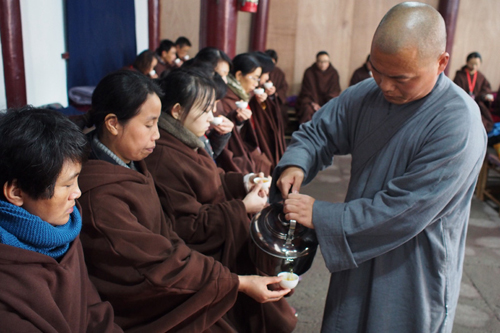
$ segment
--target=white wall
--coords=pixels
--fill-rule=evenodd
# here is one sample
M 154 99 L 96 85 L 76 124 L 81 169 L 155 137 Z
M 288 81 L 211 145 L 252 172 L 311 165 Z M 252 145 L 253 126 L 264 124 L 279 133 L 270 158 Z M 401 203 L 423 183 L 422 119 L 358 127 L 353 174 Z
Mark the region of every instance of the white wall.
M 1 79 L 0 82 L 0 110 L 3 110 L 7 108 L 6 98 L 5 83 L 5 79 Z M 0 58 L 0 78 L 4 78 L 3 60 L 3 56 L 1 57 Z M 2 54 L 2 50 L 1 43 L 0 44 L 0 54 Z
M 64 106 L 68 106 L 67 89 L 67 77 L 66 62 L 61 56 L 66 50 L 65 45 L 63 0 L 21 0 L 21 13 L 26 82 L 27 103 L 36 106 L 53 103 L 59 103 Z
M 148 11 L 148 0 L 135 0 L 135 5 L 136 27 L 136 34 L 137 54 L 149 48 Z

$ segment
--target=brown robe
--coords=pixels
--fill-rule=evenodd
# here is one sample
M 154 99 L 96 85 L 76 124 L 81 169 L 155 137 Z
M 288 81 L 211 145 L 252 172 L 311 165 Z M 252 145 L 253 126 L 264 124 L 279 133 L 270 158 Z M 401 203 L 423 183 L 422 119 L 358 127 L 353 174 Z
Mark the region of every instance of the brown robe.
M 160 57 L 156 55 L 157 60 L 158 60 L 157 64 L 154 68 L 155 71 L 158 76 L 159 77 L 163 77 L 167 75 L 172 69 L 177 68 L 177 66 L 168 64 L 169 63 L 162 62 L 164 61 Z
M 288 121 L 288 107 L 286 101 L 288 90 L 288 84 L 285 77 L 285 74 L 279 67 L 275 66 L 273 71 L 269 72 L 269 80 L 272 82 L 276 89 L 276 93 L 273 95 L 277 103 L 278 109 L 282 116 L 284 127 L 286 128 Z
M 95 288 L 90 282 L 85 264 L 81 243 L 78 236 L 72 243 L 64 256 L 58 262 L 53 258 L 43 254 L 3 244 L 0 244 L 0 332 L 59 332 L 63 333 L 82 332 L 123 332 L 114 322 L 113 310 L 109 302 L 102 302 Z
M 312 117 L 315 111 L 311 104 L 313 102 L 317 103 L 321 107 L 331 99 L 338 96 L 341 91 L 339 80 L 339 76 L 337 70 L 330 64 L 328 68 L 324 71 L 321 71 L 317 66 L 315 63 L 306 69 L 302 82 L 301 90 L 297 100 L 297 115 L 300 124 L 309 121 Z
M 114 307 L 116 322 L 127 332 L 164 332 L 168 331 L 203 332 L 225 332 L 234 330 L 222 317 L 233 305 L 238 294 L 239 278 L 218 262 L 188 248 L 172 229 L 171 220 L 165 217 L 152 177 L 143 161 L 135 163 L 142 173 L 101 160 L 91 160 L 84 164 L 79 180 L 82 195 L 79 200 L 83 210 L 83 227 L 81 237 L 90 276 L 102 298 L 111 302 Z
M 170 196 L 172 205 L 162 205 L 167 215 L 171 213 L 175 216 L 174 229 L 189 247 L 217 259 L 234 272 L 240 274 L 258 274 L 249 257 L 249 221 L 242 199 L 246 194 L 243 183 L 243 175 L 236 173 L 225 173 L 217 167 L 206 151 L 201 148 L 193 149 L 178 139 L 179 133 L 171 134 L 160 127 L 160 138 L 154 151 L 145 161 L 155 181 L 160 200 L 164 204 Z M 237 302 L 228 313 L 228 317 L 239 332 L 291 332 L 296 324 L 296 319 L 286 300 L 264 304 L 260 304 L 246 295 L 240 293 Z
M 253 117 L 256 124 L 255 130 L 258 140 L 261 144 L 261 148 L 264 153 L 272 163 L 271 170 L 271 174 L 278 163 L 286 148 L 285 135 L 285 128 L 278 105 L 268 97 L 264 103 L 260 104 L 254 96 L 250 100 L 249 105 L 253 112 L 252 118 Z
M 241 99 L 228 87 L 226 96 L 220 102 L 223 108 L 224 115 L 231 119 L 235 124 L 232 134 L 227 146 L 228 150 L 232 152 L 233 163 L 237 165 L 242 174 L 263 172 L 266 176 L 270 174 L 272 163 L 262 151 L 261 146 L 266 143 L 259 142 L 252 124 L 252 118 L 239 125 L 236 115 L 236 102 Z M 225 171 L 229 169 L 224 162 L 228 155 L 226 152 L 223 152 L 221 157 L 216 160 Z M 240 129 L 237 128 L 241 125 Z
M 366 64 L 365 62 L 365 64 L 354 71 L 350 81 L 349 86 L 355 85 L 356 84 L 366 79 L 368 79 L 372 77 L 368 68 Z
M 480 109 L 482 118 L 483 124 L 487 132 L 491 131 L 493 127 L 494 122 L 490 110 L 490 102 L 485 101 L 485 96 L 492 93 L 491 87 L 489 82 L 481 72 L 477 71 L 476 72 L 477 77 L 475 86 L 472 94 Z M 463 66 L 460 70 L 456 71 L 456 74 L 454 79 L 454 83 L 463 88 L 466 92 L 470 94 L 468 82 L 467 74 L 466 70 L 467 66 Z M 471 81 L 473 80 L 473 76 L 471 74 Z

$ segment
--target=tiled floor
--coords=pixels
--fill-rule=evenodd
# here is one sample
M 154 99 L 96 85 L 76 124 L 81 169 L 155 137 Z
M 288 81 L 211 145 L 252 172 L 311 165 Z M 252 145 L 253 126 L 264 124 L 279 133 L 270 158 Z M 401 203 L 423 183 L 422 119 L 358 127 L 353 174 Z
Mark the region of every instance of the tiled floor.
M 496 206 L 479 201 L 475 197 L 472 202 L 472 208 L 469 228 L 460 299 L 454 324 L 453 332 L 459 333 L 500 332 L 500 217 Z M 328 286 L 329 275 L 319 250 L 312 267 L 308 272 L 303 275 L 300 284 L 295 290 L 295 294 L 289 298 L 290 304 L 295 307 L 299 315 L 299 321 L 295 332 L 320 332 L 324 302 Z M 336 157 L 334 165 L 320 173 L 311 184 L 303 188 L 301 192 L 309 194 L 318 199 L 329 201 L 340 201 L 344 198 L 349 180 L 350 172 L 350 156 Z

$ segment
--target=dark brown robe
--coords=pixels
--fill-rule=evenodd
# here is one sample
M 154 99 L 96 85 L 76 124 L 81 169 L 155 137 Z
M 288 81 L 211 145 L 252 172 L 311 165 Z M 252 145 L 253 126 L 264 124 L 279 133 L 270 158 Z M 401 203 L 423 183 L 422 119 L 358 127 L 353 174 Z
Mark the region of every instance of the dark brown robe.
M 492 93 L 490 84 L 483 74 L 479 71 L 476 71 L 477 78 L 475 86 L 473 90 L 472 94 L 480 109 L 482 118 L 483 124 L 487 132 L 491 131 L 493 127 L 494 122 L 490 110 L 490 102 L 485 101 L 485 96 Z M 454 82 L 468 93 L 470 94 L 466 69 L 468 66 L 463 66 L 460 70 L 456 71 Z M 471 81 L 473 80 L 473 76 L 471 74 Z
M 79 200 L 83 210 L 83 227 L 81 237 L 90 276 L 102 298 L 109 301 L 114 307 L 116 322 L 127 332 L 164 332 L 169 331 L 204 332 L 225 332 L 233 330 L 230 324 L 222 318 L 235 302 L 238 292 L 238 277 L 220 263 L 189 248 L 172 229 L 171 219 L 165 216 L 151 175 L 143 161 L 135 163 L 142 173 L 101 160 L 89 160 L 83 167 L 79 180 L 82 195 Z
M 365 64 L 354 71 L 350 81 L 349 86 L 355 85 L 356 84 L 364 80 L 372 77 L 368 68 L 366 64 L 365 62 Z
M 276 93 L 273 95 L 277 103 L 278 109 L 282 116 L 284 127 L 286 128 L 288 121 L 288 107 L 286 101 L 288 90 L 288 84 L 285 77 L 285 74 L 279 67 L 275 66 L 273 71 L 269 72 L 269 80 L 272 82 L 276 89 Z
M 229 88 L 226 95 L 220 102 L 223 108 L 224 115 L 234 122 L 235 124 L 231 137 L 229 140 L 227 148 L 233 155 L 232 157 L 233 163 L 237 165 L 242 174 L 252 173 L 263 172 L 266 176 L 270 174 L 272 163 L 262 151 L 261 147 L 264 143 L 259 142 L 254 129 L 255 123 L 250 119 L 240 124 L 236 117 L 236 102 L 241 99 Z M 227 152 L 223 152 L 219 158 L 217 158 L 217 163 L 226 171 L 230 170 L 224 162 L 228 155 Z
M 246 193 L 243 183 L 243 175 L 238 173 L 226 173 L 217 167 L 206 151 L 201 148 L 193 149 L 178 139 L 179 133 L 171 134 L 160 127 L 160 138 L 154 151 L 146 160 L 148 168 L 153 176 L 159 196 L 166 214 L 173 214 L 175 231 L 191 248 L 220 261 L 232 271 L 241 275 L 257 274 L 257 270 L 250 259 L 248 244 L 250 240 L 249 231 L 249 219 L 242 200 Z M 239 332 L 291 332 L 296 324 L 296 319 L 285 298 L 277 302 L 260 304 L 241 292 L 235 305 L 228 313 L 228 317 Z M 171 206 L 167 201 L 171 200 Z
M 0 244 L 0 332 L 59 332 L 63 333 L 82 332 L 123 332 L 113 321 L 114 317 L 112 308 L 109 302 L 102 302 L 95 288 L 91 283 L 88 276 L 80 241 L 77 237 L 59 262 L 53 258 L 43 254 L 3 244 Z
M 277 104 L 268 97 L 264 103 L 260 104 L 254 96 L 250 100 L 249 105 L 253 112 L 252 116 L 256 123 L 255 132 L 260 143 L 262 151 L 272 163 L 271 170 L 271 174 L 278 163 L 286 148 L 285 135 L 285 130 L 282 117 Z
M 495 98 L 493 105 L 493 111 L 496 116 L 500 116 L 500 86 L 499 88 Z
M 322 106 L 333 98 L 338 96 L 341 91 L 338 72 L 330 63 L 329 67 L 324 71 L 321 71 L 315 63 L 305 70 L 300 93 L 297 100 L 297 115 L 300 124 L 309 121 L 312 117 L 315 111 L 310 103 L 314 102 Z
M 157 60 L 158 60 L 157 64 L 154 68 L 155 71 L 158 76 L 159 77 L 163 77 L 167 75 L 172 69 L 177 68 L 175 65 L 171 65 L 167 63 L 163 62 L 163 61 L 160 56 L 156 56 Z

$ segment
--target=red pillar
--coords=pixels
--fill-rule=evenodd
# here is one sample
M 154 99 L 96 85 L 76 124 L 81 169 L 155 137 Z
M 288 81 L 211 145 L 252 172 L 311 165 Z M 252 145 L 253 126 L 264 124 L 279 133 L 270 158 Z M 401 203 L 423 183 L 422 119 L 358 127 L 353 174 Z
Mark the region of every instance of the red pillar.
M 200 29 L 200 49 L 208 46 L 217 48 L 227 53 L 229 57 L 234 58 L 236 51 L 237 10 L 237 0 L 201 0 Z
M 157 48 L 159 44 L 160 26 L 160 15 L 159 0 L 148 0 L 148 21 L 149 45 L 149 49 L 153 51 Z
M 251 51 L 265 51 L 266 47 L 267 35 L 268 22 L 269 8 L 269 0 L 259 0 L 257 12 L 252 19 L 252 24 L 251 43 L 250 47 Z
M 0 0 L 0 26 L 5 83 L 7 107 L 10 108 L 23 106 L 27 104 L 25 75 L 21 19 L 20 4 L 20 0 Z
M 446 50 L 450 55 L 451 59 L 456 27 L 456 23 L 458 15 L 459 5 L 460 0 L 440 0 L 439 3 L 438 9 L 444 19 L 446 25 L 447 39 L 447 43 Z M 448 75 L 449 67 L 445 68 L 445 74 Z

